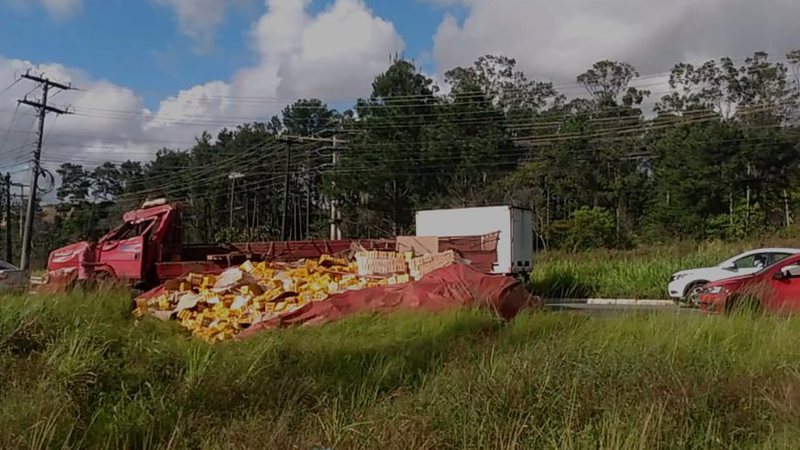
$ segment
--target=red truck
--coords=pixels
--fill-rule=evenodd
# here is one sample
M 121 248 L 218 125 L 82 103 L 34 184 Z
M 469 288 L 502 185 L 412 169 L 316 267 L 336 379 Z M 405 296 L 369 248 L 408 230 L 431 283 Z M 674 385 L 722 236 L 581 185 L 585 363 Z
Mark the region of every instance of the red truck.
M 800 312 L 800 255 L 794 255 L 765 268 L 754 274 L 725 279 L 706 285 L 699 297 L 699 304 L 702 310 L 721 313 L 728 312 L 741 308 L 760 310 L 779 313 L 793 313 Z
M 123 224 L 112 230 L 96 242 L 79 242 L 53 251 L 49 256 L 47 286 L 65 287 L 77 282 L 111 279 L 124 281 L 139 289 L 146 289 L 156 286 L 166 280 L 176 278 L 191 272 L 202 273 L 219 273 L 230 266 L 240 264 L 246 260 L 290 261 L 305 258 L 315 258 L 325 254 L 336 254 L 349 250 L 355 244 L 370 250 L 387 250 L 395 248 L 395 240 L 358 240 L 248 243 L 220 245 L 216 244 L 189 245 L 182 242 L 184 238 L 180 207 L 162 200 L 144 203 L 143 208 L 123 214 Z
M 123 281 L 138 289 L 148 289 L 188 273 L 220 273 L 227 268 L 247 261 L 292 261 L 305 258 L 317 258 L 324 254 L 341 254 L 356 247 L 371 250 L 395 251 L 397 239 L 276 242 L 258 242 L 226 244 L 207 244 L 191 245 L 185 244 L 180 208 L 162 199 L 144 203 L 143 208 L 123 214 L 123 224 L 112 230 L 96 242 L 80 242 L 52 251 L 48 261 L 47 291 L 57 291 L 79 282 L 109 279 Z M 473 266 L 485 272 L 491 272 L 492 264 L 497 261 L 497 237 L 493 241 L 485 236 L 439 237 L 438 251 L 454 249 L 473 262 Z

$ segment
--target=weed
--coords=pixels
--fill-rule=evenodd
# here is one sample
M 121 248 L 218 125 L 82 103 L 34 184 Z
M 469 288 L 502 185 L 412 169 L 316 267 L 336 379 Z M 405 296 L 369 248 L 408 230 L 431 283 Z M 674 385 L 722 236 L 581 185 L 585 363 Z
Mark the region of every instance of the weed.
M 6 297 L 0 306 L 0 448 L 181 448 L 222 449 L 270 448 L 427 449 L 454 448 L 582 448 L 623 449 L 662 448 L 796 448 L 800 442 L 798 398 L 800 390 L 800 348 L 796 344 L 800 320 L 765 316 L 691 317 L 671 313 L 595 318 L 569 314 L 526 312 L 507 324 L 499 323 L 491 313 L 467 310 L 437 315 L 405 313 L 389 317 L 359 316 L 322 327 L 269 331 L 245 341 L 212 346 L 191 339 L 176 325 L 149 319 L 136 324 L 127 312 L 128 296 L 112 294 L 75 294 L 60 298 Z

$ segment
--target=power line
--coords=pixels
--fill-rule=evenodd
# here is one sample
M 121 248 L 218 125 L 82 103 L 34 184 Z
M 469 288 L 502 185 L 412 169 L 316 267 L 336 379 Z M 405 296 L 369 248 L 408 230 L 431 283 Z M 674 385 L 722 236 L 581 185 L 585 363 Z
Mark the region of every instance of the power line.
M 20 77 L 15 77 L 15 80 L 6 87 L 1 90 L 0 91 L 0 96 L 2 95 L 12 88 L 22 80 L 22 78 Z
M 224 100 L 228 103 L 285 104 L 290 104 L 297 101 L 298 98 L 261 96 L 232 96 L 197 94 L 184 91 L 171 97 L 178 98 L 196 98 L 206 100 Z M 672 74 L 672 70 L 636 76 L 631 82 L 634 87 L 644 87 L 649 84 L 637 85 L 635 81 L 666 77 Z M 554 90 L 571 88 L 584 89 L 583 85 L 578 82 L 567 82 L 555 83 L 547 81 L 529 80 L 533 83 L 539 82 L 552 84 Z M 428 99 L 432 95 L 424 94 L 410 94 L 383 97 L 383 100 Z M 81 90 L 86 91 L 132 93 L 131 89 L 120 87 L 93 87 Z M 779 64 L 789 61 L 785 56 L 770 59 L 768 63 Z M 508 93 L 521 92 L 527 92 L 529 88 L 514 88 L 503 91 Z M 763 68 L 753 68 L 754 72 L 774 70 L 774 67 L 765 67 Z M 733 63 L 743 63 L 746 59 L 738 58 L 730 58 Z M 300 108 L 316 109 L 316 107 L 300 105 Z M 476 91 L 474 95 L 485 95 L 485 93 Z M 339 99 L 343 101 L 353 101 L 349 99 Z M 335 100 L 331 103 L 336 103 L 340 100 Z M 714 62 L 720 62 L 716 58 Z M 433 97 L 443 97 L 439 96 L 433 95 Z
M 590 140 L 594 141 L 628 139 L 624 136 L 620 137 L 613 134 L 636 133 L 670 128 L 675 125 L 686 125 L 720 120 L 718 115 L 709 113 L 704 115 L 697 115 L 690 117 L 674 117 L 654 125 L 642 125 L 642 126 L 600 129 L 593 133 L 587 133 L 586 130 L 579 132 L 537 136 L 535 140 L 530 137 L 523 137 L 509 140 L 512 142 L 523 143 L 529 145 L 551 145 L 556 142 L 561 142 L 573 140 Z M 215 167 L 208 167 L 197 172 L 197 168 L 189 167 L 177 171 L 193 173 L 195 177 L 203 177 L 207 175 L 220 174 L 221 164 L 224 168 L 224 163 L 232 164 L 231 170 L 237 165 L 248 164 L 247 152 L 234 155 L 220 163 Z M 474 138 L 470 139 L 446 140 L 435 140 L 399 143 L 389 143 L 355 144 L 359 148 L 383 148 L 397 145 L 408 147 L 419 145 L 454 144 L 467 142 L 474 142 Z M 310 138 L 314 141 L 324 141 L 324 139 Z M 172 177 L 176 175 L 172 173 L 162 177 Z M 263 155 L 268 158 L 271 155 Z M 100 162 L 99 159 L 92 162 Z
M 16 120 L 17 114 L 16 114 L 19 110 L 19 104 L 17 104 L 13 117 L 5 134 L 3 140 L 1 145 L 0 143 L 0 155 L 4 149 L 8 139 L 10 132 L 13 127 Z

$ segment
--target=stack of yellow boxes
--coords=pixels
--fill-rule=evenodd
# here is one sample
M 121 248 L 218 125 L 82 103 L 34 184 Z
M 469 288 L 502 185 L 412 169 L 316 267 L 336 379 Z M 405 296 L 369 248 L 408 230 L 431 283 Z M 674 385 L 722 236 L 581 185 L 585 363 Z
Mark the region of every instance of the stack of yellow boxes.
M 430 273 L 441 268 L 462 262 L 454 250 L 449 250 L 442 253 L 426 255 L 411 259 L 409 263 L 409 273 L 414 280 L 418 280 Z
M 402 254 L 394 252 L 378 251 L 364 251 L 356 253 L 355 257 L 358 268 L 358 274 L 362 276 L 403 274 L 408 272 L 408 269 L 406 257 Z
M 178 282 L 165 284 L 164 293 L 156 297 L 137 300 L 136 316 L 159 312 L 163 314 L 172 313 L 182 325 L 195 336 L 209 342 L 223 341 L 231 338 L 250 325 L 294 311 L 310 303 L 324 301 L 331 295 L 349 290 L 405 283 L 410 281 L 406 266 L 405 256 L 394 254 L 394 259 L 383 256 L 377 260 L 394 260 L 385 265 L 365 267 L 326 255 L 316 260 L 305 260 L 289 265 L 247 262 L 218 276 L 191 274 Z M 358 273 L 376 269 L 398 269 L 392 276 L 366 277 Z M 368 258 L 367 265 L 376 261 Z

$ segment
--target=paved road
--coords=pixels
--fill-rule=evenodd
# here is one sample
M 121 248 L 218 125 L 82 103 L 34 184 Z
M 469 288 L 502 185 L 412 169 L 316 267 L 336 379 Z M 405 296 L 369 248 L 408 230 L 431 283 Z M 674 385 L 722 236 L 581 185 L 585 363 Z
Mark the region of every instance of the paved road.
M 570 303 L 572 304 L 547 304 L 546 307 L 553 311 L 569 313 L 584 313 L 594 315 L 617 315 L 629 313 L 659 313 L 672 312 L 676 314 L 702 314 L 702 312 L 696 309 L 684 308 L 671 304 L 660 306 L 647 306 L 595 305 Z

